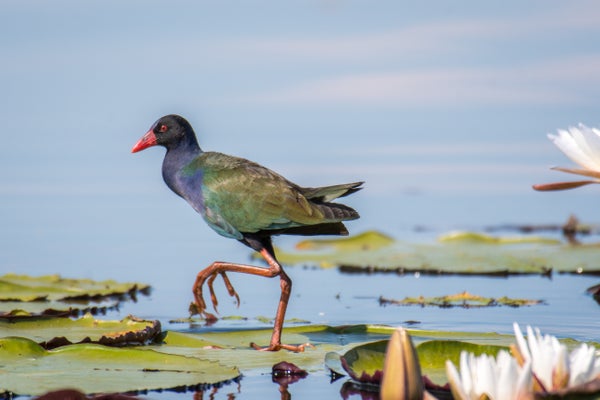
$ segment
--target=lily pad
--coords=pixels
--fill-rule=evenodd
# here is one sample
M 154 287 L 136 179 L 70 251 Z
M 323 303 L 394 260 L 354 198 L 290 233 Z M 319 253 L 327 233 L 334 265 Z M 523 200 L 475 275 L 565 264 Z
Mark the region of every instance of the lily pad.
M 282 338 L 285 342 L 291 344 L 311 343 L 314 347 L 307 348 L 303 353 L 277 352 L 257 352 L 248 346 L 251 341 L 261 345 L 268 344 L 272 330 L 268 329 L 228 331 L 224 332 L 187 333 L 167 331 L 160 345 L 154 344 L 150 346 L 154 350 L 174 354 L 191 355 L 202 358 L 216 360 L 225 365 L 235 365 L 242 371 L 252 373 L 270 373 L 272 365 L 282 361 L 292 362 L 309 372 L 318 371 L 326 360 L 329 365 L 334 365 L 338 359 L 335 371 L 346 374 L 340 366 L 339 354 L 343 354 L 360 345 L 365 345 L 378 341 L 387 341 L 395 329 L 394 327 L 373 325 L 358 325 L 334 327 L 322 325 L 284 327 Z M 477 333 L 430 331 L 408 329 L 415 344 L 433 340 L 464 342 L 485 345 L 507 346 L 515 341 L 513 335 L 501 335 L 494 333 Z M 424 374 L 436 376 L 436 372 L 425 369 Z M 385 345 L 381 351 L 376 357 L 383 357 Z M 443 365 L 438 373 L 445 376 Z
M 341 365 L 353 380 L 363 383 L 379 384 L 382 378 L 383 366 L 388 340 L 382 340 L 355 347 L 344 354 L 341 358 Z
M 527 236 L 523 235 L 519 236 L 495 236 L 478 232 L 456 231 L 441 235 L 438 239 L 441 242 L 466 242 L 479 243 L 502 244 L 516 244 L 533 243 L 556 244 L 561 244 L 562 242 L 557 239 L 538 236 Z
M 15 319 L 41 317 L 75 317 L 86 313 L 90 313 L 94 315 L 100 314 L 104 314 L 108 311 L 117 309 L 119 305 L 119 301 L 109 300 L 95 302 L 81 301 L 77 302 L 59 301 L 32 301 L 28 302 L 18 301 L 0 301 L 0 319 L 14 320 Z
M 221 332 L 210 332 L 194 334 L 168 331 L 162 339 L 160 344 L 154 344 L 149 347 L 155 351 L 192 356 L 217 361 L 224 365 L 236 366 L 242 371 L 249 371 L 253 374 L 260 373 L 270 373 L 273 365 L 283 361 L 292 362 L 311 372 L 316 371 L 322 367 L 324 357 L 327 352 L 343 350 L 345 347 L 339 343 L 340 336 L 332 333 L 328 326 L 303 326 L 299 327 L 284 328 L 283 339 L 286 344 L 298 344 L 311 343 L 316 347 L 308 347 L 303 353 L 291 353 L 286 351 L 272 352 L 258 352 L 249 346 L 250 342 L 255 342 L 259 345 L 267 345 L 273 329 L 241 330 Z
M 452 340 L 433 340 L 420 343 L 416 348 L 422 371 L 430 380 L 438 382 L 445 382 L 445 362 L 448 358 L 457 364 L 461 350 L 465 350 L 477 354 L 486 354 L 495 355 L 502 349 L 507 349 L 507 347 L 492 345 L 484 345 Z M 383 368 L 388 340 L 382 340 L 358 346 L 350 350 L 339 358 L 344 369 L 353 380 L 365 384 L 380 384 L 383 374 Z
M 35 400 L 103 400 L 142 400 L 138 397 L 124 394 L 112 394 L 92 395 L 92 397 L 88 397 L 83 393 L 77 390 L 71 389 L 63 389 L 50 392 L 43 395 L 35 398 Z
M 0 301 L 25 301 L 72 300 L 85 300 L 98 299 L 110 297 L 135 296 L 136 293 L 151 290 L 149 285 L 138 283 L 120 283 L 112 280 L 96 281 L 85 279 L 71 279 L 63 278 L 59 275 L 48 275 L 35 277 L 13 274 L 0 275 Z
M 239 370 L 234 367 L 223 366 L 216 362 L 178 355 L 160 353 L 152 350 L 133 348 L 116 348 L 93 344 L 76 344 L 62 347 L 52 350 L 45 350 L 31 339 L 13 338 L 0 338 L 0 393 L 13 393 L 23 395 L 37 395 L 67 387 L 79 390 L 85 393 L 117 393 L 176 388 L 194 388 L 233 380 L 240 376 Z
M 541 237 L 503 238 L 474 233 L 463 232 L 444 236 L 439 243 L 408 243 L 397 241 L 390 245 L 366 251 L 360 250 L 359 239 L 352 248 L 337 249 L 332 243 L 329 251 L 287 251 L 276 249 L 278 260 L 287 265 L 306 264 L 324 267 L 339 267 L 342 272 L 370 273 L 374 272 L 403 273 L 481 275 L 500 275 L 535 274 L 550 275 L 554 271 L 561 273 L 586 274 L 600 274 L 600 265 L 597 261 L 600 257 L 600 244 L 588 244 L 572 245 Z
M 3 336 L 16 336 L 31 339 L 47 349 L 74 343 L 98 343 L 107 345 L 142 344 L 152 340 L 161 330 L 159 321 L 151 321 L 141 320 L 131 316 L 127 317 L 120 321 L 95 320 L 92 315 L 88 314 L 83 317 L 75 320 L 68 318 L 40 318 L 19 320 L 11 322 L 0 320 L 0 331 Z
M 385 305 L 392 304 L 406 306 L 434 306 L 442 308 L 450 308 L 455 307 L 470 308 L 493 307 L 500 306 L 519 307 L 544 304 L 544 300 L 516 299 L 509 298 L 505 296 L 498 298 L 485 297 L 471 294 L 465 291 L 458 294 L 435 297 L 406 297 L 402 300 L 388 299 L 380 296 L 379 300 L 380 304 Z
M 377 249 L 388 246 L 394 243 L 395 239 L 387 235 L 380 232 L 371 230 L 353 236 L 333 239 L 309 239 L 298 242 L 295 247 L 299 250 L 308 250 L 331 249 L 339 251 L 364 251 Z

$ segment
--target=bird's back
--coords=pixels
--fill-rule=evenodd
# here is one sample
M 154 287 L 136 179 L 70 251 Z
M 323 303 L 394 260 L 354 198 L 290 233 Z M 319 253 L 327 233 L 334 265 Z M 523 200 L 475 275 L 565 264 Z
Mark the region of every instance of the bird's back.
M 360 189 L 362 182 L 317 188 L 303 188 L 291 182 L 271 170 L 249 160 L 214 152 L 204 152 L 197 157 L 182 170 L 182 175 L 192 177 L 201 175 L 201 206 L 191 204 L 202 213 L 208 224 L 221 234 L 239 239 L 246 233 L 278 234 L 282 233 L 303 234 L 343 234 L 347 233 L 341 221 L 356 219 L 360 216 L 355 210 L 342 204 L 330 203 L 333 199 L 352 193 Z

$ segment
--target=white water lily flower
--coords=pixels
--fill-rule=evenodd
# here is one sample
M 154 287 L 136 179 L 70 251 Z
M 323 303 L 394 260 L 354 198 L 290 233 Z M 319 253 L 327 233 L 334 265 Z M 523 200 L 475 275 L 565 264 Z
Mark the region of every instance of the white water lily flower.
M 534 185 L 534 189 L 543 191 L 550 190 L 561 190 L 574 188 L 593 183 L 600 183 L 600 130 L 596 128 L 591 128 L 579 123 L 578 127 L 571 127 L 567 130 L 558 130 L 558 134 L 549 134 L 548 137 L 564 154 L 581 167 L 580 169 L 556 167 L 552 169 L 564 172 L 571 173 L 596 179 L 580 181 L 564 182 Z
M 600 358 L 596 356 L 596 349 L 584 343 L 569 353 L 565 345 L 560 343 L 556 337 L 549 335 L 542 336 L 539 329 L 533 329 L 528 325 L 527 330 L 527 339 L 524 338 L 518 324 L 513 323 L 517 344 L 514 349 L 515 355 L 521 362 L 531 365 L 533 377 L 537 385 L 536 389 L 542 391 L 555 391 L 580 385 L 600 378 Z
M 460 355 L 460 374 L 450 360 L 446 360 L 446 371 L 453 397 L 460 400 L 479 400 L 486 397 L 492 400 L 521 400 L 533 398 L 533 385 L 530 365 L 526 363 L 522 367 L 507 351 L 500 351 L 496 358 L 485 354 L 479 356 L 463 351 Z
M 596 357 L 596 349 L 592 346 L 586 344 L 582 344 L 570 353 L 569 358 L 571 369 L 571 374 L 569 382 L 569 386 L 574 386 L 583 384 L 593 379 L 600 379 L 600 357 Z

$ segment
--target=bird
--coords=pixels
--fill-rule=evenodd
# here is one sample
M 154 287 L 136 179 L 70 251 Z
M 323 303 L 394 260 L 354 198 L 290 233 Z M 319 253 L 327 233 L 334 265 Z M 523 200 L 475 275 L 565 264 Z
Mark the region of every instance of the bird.
M 216 313 L 218 303 L 213 287 L 214 280 L 220 275 L 229 294 L 233 297 L 239 307 L 239 298 L 226 273 L 235 272 L 272 278 L 279 277 L 281 293 L 274 321 L 272 336 L 268 346 L 260 346 L 255 343 L 249 343 L 252 348 L 264 351 L 277 351 L 283 349 L 295 352 L 303 352 L 306 344 L 294 345 L 282 343 L 281 338 L 285 314 L 293 284 L 277 259 L 273 248 L 272 235 L 348 235 L 348 231 L 343 222 L 358 219 L 360 214 L 352 208 L 332 201 L 356 192 L 361 189 L 364 181 L 320 187 L 302 187 L 288 180 L 279 174 L 257 163 L 243 158 L 201 149 L 191 124 L 182 116 L 171 114 L 159 118 L 130 150 L 135 153 L 153 146 L 161 146 L 167 148 L 162 165 L 162 177 L 167 186 L 176 194 L 188 202 L 212 229 L 224 237 L 235 239 L 259 253 L 267 263 L 268 268 L 250 265 L 216 261 L 198 273 L 192 289 L 196 311 L 208 320 L 217 320 L 215 316 L 208 312 L 203 294 L 204 282 L 209 289 L 212 305 Z

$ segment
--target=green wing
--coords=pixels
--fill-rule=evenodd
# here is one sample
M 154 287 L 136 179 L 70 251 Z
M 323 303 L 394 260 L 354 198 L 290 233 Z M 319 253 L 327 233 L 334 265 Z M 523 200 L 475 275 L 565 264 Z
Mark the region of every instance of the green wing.
M 301 192 L 301 188 L 272 171 L 248 160 L 217 153 L 204 153 L 198 160 L 202 165 L 197 165 L 204 170 L 202 189 L 205 207 L 207 211 L 205 218 L 209 224 L 217 225 L 222 229 L 224 223 L 243 233 L 250 233 L 262 230 L 270 230 L 324 223 L 329 221 L 318 206 L 310 202 Z

